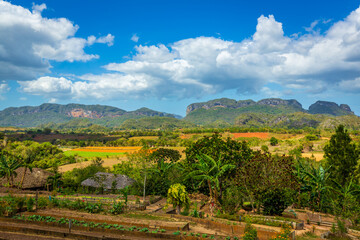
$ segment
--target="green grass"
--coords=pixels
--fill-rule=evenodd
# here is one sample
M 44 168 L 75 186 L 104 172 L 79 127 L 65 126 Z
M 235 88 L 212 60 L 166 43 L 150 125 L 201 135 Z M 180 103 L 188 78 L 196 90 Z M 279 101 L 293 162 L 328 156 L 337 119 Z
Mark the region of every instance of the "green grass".
M 306 233 L 305 233 L 301 235 L 296 237 L 297 240 L 314 240 L 318 238 L 320 238 L 313 233 L 309 232 L 308 232 Z
M 104 158 L 114 156 L 124 155 L 126 153 L 122 153 L 106 152 L 94 152 L 76 151 L 67 151 L 63 153 L 67 156 L 70 156 L 77 155 L 81 157 L 88 158 L 96 157 L 100 157 Z

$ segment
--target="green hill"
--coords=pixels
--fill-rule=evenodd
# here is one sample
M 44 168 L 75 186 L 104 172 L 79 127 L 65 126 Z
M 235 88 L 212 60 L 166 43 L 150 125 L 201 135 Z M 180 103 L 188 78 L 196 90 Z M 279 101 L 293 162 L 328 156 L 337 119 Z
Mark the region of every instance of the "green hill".
M 301 104 L 295 100 L 286 100 L 275 98 L 261 100 L 257 102 L 250 100 L 243 100 L 237 101 L 232 99 L 222 98 L 206 102 L 190 104 L 187 108 L 187 115 L 184 120 L 200 125 L 209 126 L 223 125 L 226 124 L 234 125 L 261 126 L 270 126 L 296 128 L 311 127 L 318 127 L 323 120 L 335 116 L 354 115 L 349 106 L 344 104 L 338 105 L 332 102 L 319 101 L 310 106 L 310 111 L 303 109 Z M 313 114 L 326 114 L 330 116 L 318 116 Z
M 146 108 L 142 108 L 135 111 L 126 111 L 115 107 L 100 105 L 66 104 L 68 105 L 52 104 L 48 103 L 33 107 L 29 106 L 14 108 L 16 107 L 7 108 L 0 112 L 0 126 L 31 127 L 35 127 L 40 125 L 65 123 L 74 119 L 89 119 L 91 123 L 97 124 L 108 127 L 120 126 L 126 119 L 135 119 L 153 116 L 167 117 L 174 118 L 179 118 L 175 115 L 156 111 Z
M 190 123 L 186 121 L 173 118 L 165 117 L 146 117 L 148 118 L 134 119 L 129 119 L 125 121 L 120 125 L 120 129 L 159 129 L 166 130 L 184 128 L 192 128 L 196 127 L 196 125 L 192 123 Z

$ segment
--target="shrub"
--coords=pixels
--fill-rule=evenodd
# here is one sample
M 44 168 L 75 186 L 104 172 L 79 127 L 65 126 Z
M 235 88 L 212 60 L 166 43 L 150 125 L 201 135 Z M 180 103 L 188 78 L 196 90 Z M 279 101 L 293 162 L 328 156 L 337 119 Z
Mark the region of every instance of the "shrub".
M 248 222 L 247 221 L 245 228 L 245 233 L 243 237 L 243 240 L 256 240 L 258 239 L 257 234 L 257 230 Z
M 262 144 L 261 149 L 263 152 L 268 152 L 269 150 L 268 146 L 267 145 L 263 145 Z
M 43 197 L 39 197 L 38 199 L 38 203 L 37 205 L 38 209 L 42 209 L 46 208 L 48 204 L 49 204 L 47 199 Z
M 263 208 L 263 213 L 266 215 L 281 215 L 283 212 L 288 206 L 290 202 L 290 200 L 289 195 L 287 191 L 283 189 L 275 188 L 277 189 L 268 189 L 266 190 L 260 195 L 261 197 L 260 201 Z
M 270 142 L 271 147 L 272 146 L 276 146 L 278 143 L 279 142 L 277 138 L 273 137 L 271 137 Z
M 104 210 L 103 209 L 103 208 L 101 203 L 86 203 L 86 205 L 85 210 L 90 213 L 99 213 Z
M 33 198 L 30 197 L 27 201 L 26 203 L 27 207 L 27 211 L 31 211 L 30 212 L 34 211 L 34 202 Z
M 290 240 L 291 226 L 289 225 L 286 225 L 282 226 L 281 232 L 274 237 L 270 239 L 272 240 Z
M 114 202 L 111 209 L 109 211 L 111 214 L 116 215 L 123 213 L 125 208 L 124 204 L 121 202 Z

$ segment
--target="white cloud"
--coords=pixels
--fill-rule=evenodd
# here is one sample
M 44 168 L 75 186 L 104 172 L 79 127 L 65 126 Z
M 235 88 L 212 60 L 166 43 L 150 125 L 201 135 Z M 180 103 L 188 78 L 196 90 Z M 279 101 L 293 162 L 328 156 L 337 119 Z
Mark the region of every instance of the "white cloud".
M 280 91 L 274 90 L 268 87 L 264 87 L 260 90 L 263 96 L 269 98 L 279 98 L 283 96 L 284 94 Z
M 114 36 L 110 34 L 106 35 L 108 36 L 99 37 L 101 38 L 96 38 L 96 37 L 92 35 L 88 37 L 87 42 L 88 45 L 91 45 L 95 43 L 105 43 L 109 46 L 112 46 L 114 41 Z
M 310 26 L 311 27 L 304 27 L 304 29 L 308 32 L 313 32 L 315 27 L 318 25 L 319 21 L 320 20 L 316 20 L 312 22 Z
M 136 35 L 138 34 L 133 34 L 131 38 L 131 42 L 132 41 L 137 43 L 139 40 L 139 36 Z
M 274 16 L 259 16 L 255 33 L 251 37 L 239 42 L 227 41 L 212 37 L 204 37 L 190 38 L 175 42 L 166 46 L 162 44 L 146 46 L 139 45 L 135 48 L 136 53 L 129 61 L 117 63 L 110 63 L 103 67 L 109 72 L 98 75 L 85 75 L 80 77 L 81 81 L 70 81 L 67 96 L 75 98 L 119 98 L 156 96 L 160 98 L 167 97 L 199 97 L 206 94 L 218 93 L 230 89 L 236 89 L 239 94 L 255 93 L 259 92 L 278 95 L 282 93 L 272 91 L 264 85 L 271 82 L 280 85 L 288 92 L 293 89 L 307 93 L 321 93 L 332 87 L 339 87 L 344 91 L 349 91 L 351 85 L 358 86 L 360 75 L 360 7 L 343 20 L 335 23 L 324 33 L 312 31 L 302 34 L 285 36 L 281 23 L 277 22 Z M 21 83 L 25 92 L 39 94 L 40 90 L 36 88 L 32 90 Z M 34 81 L 44 94 L 48 94 L 45 87 L 41 85 L 39 79 Z M 311 26 L 312 30 L 318 23 L 314 22 Z M 353 91 L 359 92 L 360 88 L 355 87 Z M 87 43 L 95 40 L 88 39 Z M 65 81 L 59 79 L 55 81 Z
M 3 82 L 4 83 L 0 83 L 0 99 L 4 99 L 4 97 L 2 95 L 10 90 L 10 87 L 7 85 L 9 84 L 7 84 Z
M 38 5 L 34 3 L 33 3 L 32 7 L 33 13 L 40 13 L 47 8 L 46 4 L 45 3 L 41 3 L 43 4 Z
M 350 92 L 359 93 L 360 91 L 360 77 L 354 79 L 353 80 L 341 81 L 339 84 L 340 89 L 346 92 Z
M 49 97 L 54 98 L 60 98 L 64 97 L 66 98 L 71 95 L 73 91 L 72 82 L 62 77 L 58 78 L 50 77 L 40 77 L 39 79 L 32 81 L 25 81 L 19 82 L 23 91 L 27 93 L 30 93 L 34 95 L 40 95 Z
M 98 58 L 98 55 L 85 53 L 84 48 L 94 43 L 105 43 L 112 46 L 114 37 L 110 34 L 104 37 L 95 38 L 89 37 L 91 40 L 75 37 L 75 35 L 79 27 L 73 24 L 70 20 L 63 18 L 45 18 L 41 16 L 41 11 L 47 8 L 45 4 L 37 5 L 33 5 L 32 12 L 25 8 L 0 0 L 0 80 L 30 80 L 42 74 L 49 73 L 50 65 L 49 61 L 87 61 Z

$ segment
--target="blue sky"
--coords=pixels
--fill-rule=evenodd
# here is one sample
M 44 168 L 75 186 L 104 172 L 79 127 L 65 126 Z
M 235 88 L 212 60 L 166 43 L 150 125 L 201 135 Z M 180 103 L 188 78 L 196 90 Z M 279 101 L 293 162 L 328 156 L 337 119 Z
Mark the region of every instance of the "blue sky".
M 17 106 L 38 105 L 46 102 L 96 104 L 112 105 L 127 110 L 134 110 L 141 107 L 184 115 L 188 104 L 222 97 L 259 100 L 264 98 L 277 97 L 285 99 L 296 99 L 306 108 L 317 100 L 331 101 L 348 104 L 356 114 L 360 116 L 360 10 L 358 1 L 208 1 L 193 0 L 129 1 L 62 0 L 26 1 L 0 1 L 0 109 Z

